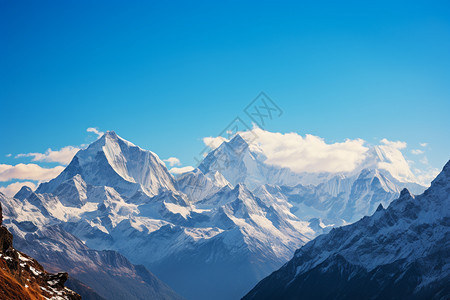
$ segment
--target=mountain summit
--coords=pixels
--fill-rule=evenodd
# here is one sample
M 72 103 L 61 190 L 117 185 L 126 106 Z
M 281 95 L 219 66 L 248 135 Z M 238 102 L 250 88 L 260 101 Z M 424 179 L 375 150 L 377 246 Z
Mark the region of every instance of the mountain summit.
M 96 186 L 109 186 L 115 188 L 117 192 L 126 196 L 133 196 L 137 191 L 141 191 L 150 196 L 154 196 L 163 190 L 175 190 L 173 178 L 157 155 L 150 151 L 144 150 L 120 137 L 113 131 L 108 131 L 100 138 L 89 146 L 87 149 L 79 151 L 68 166 L 59 176 L 47 183 L 41 184 L 37 190 L 38 193 L 53 193 L 59 185 L 79 174 L 84 181 L 88 184 Z

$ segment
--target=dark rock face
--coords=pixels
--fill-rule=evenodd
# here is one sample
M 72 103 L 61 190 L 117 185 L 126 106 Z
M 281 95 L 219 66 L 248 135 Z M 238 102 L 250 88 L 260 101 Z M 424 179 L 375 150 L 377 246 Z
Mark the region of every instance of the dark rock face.
M 76 300 L 80 300 L 82 297 L 64 286 L 68 278 L 68 273 L 60 273 L 54 274 L 46 272 L 42 266 L 37 261 L 23 253 L 18 251 L 13 248 L 13 236 L 5 227 L 1 226 L 0 229 L 0 299 L 42 299 L 42 297 L 50 298 L 55 297 L 59 299 Z M 2 219 L 2 212 L 0 203 L 0 219 Z

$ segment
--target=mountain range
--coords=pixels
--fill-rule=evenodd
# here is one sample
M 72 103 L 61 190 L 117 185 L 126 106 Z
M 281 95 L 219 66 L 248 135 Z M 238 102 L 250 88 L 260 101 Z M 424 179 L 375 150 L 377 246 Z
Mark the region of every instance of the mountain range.
M 196 169 L 176 177 L 172 176 L 158 156 L 127 141 L 110 131 L 83 150 L 79 151 L 62 173 L 52 180 L 39 186 L 35 192 L 24 186 L 13 198 L 1 197 L 5 207 L 5 224 L 17 237 L 17 249 L 36 256 L 49 270 L 65 270 L 75 278 L 73 286 L 85 286 L 85 297 L 115 299 L 145 299 L 150 295 L 156 299 L 179 299 L 178 294 L 188 299 L 238 299 L 259 281 L 289 260 L 298 248 L 335 227 L 355 222 L 363 216 L 372 214 L 380 204 L 386 208 L 406 186 L 417 194 L 426 188 L 405 177 L 400 177 L 379 165 L 389 159 L 389 153 L 381 148 L 372 148 L 363 167 L 350 173 L 324 173 L 316 174 L 296 173 L 288 169 L 267 164 L 264 156 L 256 146 L 239 134 L 210 152 Z
M 406 189 L 402 190 L 400 197 L 391 203 L 386 209 L 380 204 L 374 214 L 369 217 L 365 217 L 353 224 L 331 230 L 328 234 L 322 235 L 297 250 L 293 258 L 281 268 L 257 284 L 243 299 L 398 299 L 449 299 L 450 292 L 450 160 L 428 189 L 422 195 L 414 196 Z

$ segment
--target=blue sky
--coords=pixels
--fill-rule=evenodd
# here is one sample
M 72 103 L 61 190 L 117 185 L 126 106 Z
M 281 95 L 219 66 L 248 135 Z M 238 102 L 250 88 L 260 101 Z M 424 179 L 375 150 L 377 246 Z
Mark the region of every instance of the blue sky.
M 0 29 L 2 44 L 0 48 L 0 95 L 2 112 L 0 120 L 0 164 L 30 163 L 30 157 L 14 158 L 18 153 L 45 152 L 49 147 L 56 151 L 68 145 L 77 146 L 94 141 L 95 134 L 86 132 L 87 127 L 95 127 L 102 131 L 111 130 L 142 147 L 156 152 L 161 158 L 178 157 L 184 166 L 194 164 L 194 156 L 203 149 L 202 137 L 216 135 L 254 99 L 263 90 L 283 109 L 283 115 L 268 123 L 265 130 L 318 135 L 330 143 L 359 138 L 377 144 L 382 138 L 404 141 L 409 146 L 404 152 L 408 159 L 427 159 L 433 167 L 441 168 L 449 158 L 450 138 L 450 5 L 448 1 L 379 1 L 368 3 L 357 1 L 295 1 L 290 2 L 268 1 L 189 2 L 145 1 L 2 1 L 0 5 Z M 422 156 L 412 155 L 410 151 L 419 148 L 425 152 Z M 43 166 L 55 166 L 55 163 L 42 163 Z

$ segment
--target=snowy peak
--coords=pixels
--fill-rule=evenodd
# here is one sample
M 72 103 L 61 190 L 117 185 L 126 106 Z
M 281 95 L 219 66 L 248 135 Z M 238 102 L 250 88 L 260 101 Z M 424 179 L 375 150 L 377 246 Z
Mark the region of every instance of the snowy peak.
M 87 185 L 83 179 L 82 179 L 81 175 L 78 174 L 64 182 L 55 189 L 54 195 L 58 196 L 60 200 L 65 206 L 76 207 L 80 207 L 86 203 L 87 199 L 87 193 L 88 189 Z
M 33 191 L 28 186 L 24 186 L 15 194 L 14 198 L 21 200 L 23 200 L 27 198 L 27 197 L 33 193 Z
M 114 188 L 123 195 L 129 197 L 133 195 L 140 190 L 150 196 L 154 196 L 163 190 L 170 190 L 175 191 L 174 183 L 174 179 L 158 156 L 150 151 L 144 150 L 120 137 L 113 131 L 109 131 L 100 138 L 89 146 L 87 149 L 79 151 L 64 171 L 56 178 L 47 183 L 40 185 L 37 191 L 40 193 L 51 193 L 55 191 L 59 185 L 75 176 L 80 175 L 83 180 L 88 184 L 96 186 L 109 186 Z
M 406 160 L 400 150 L 395 148 L 384 145 L 378 145 L 370 148 L 367 154 L 365 161 L 361 165 L 362 168 L 366 168 L 382 170 L 386 172 L 396 180 L 403 183 L 418 183 L 418 180 L 412 172 Z

